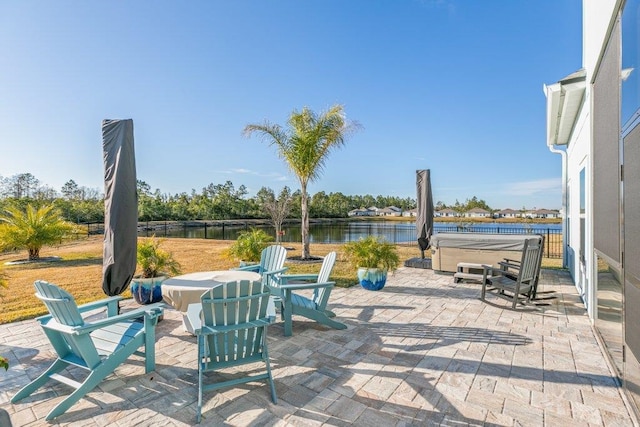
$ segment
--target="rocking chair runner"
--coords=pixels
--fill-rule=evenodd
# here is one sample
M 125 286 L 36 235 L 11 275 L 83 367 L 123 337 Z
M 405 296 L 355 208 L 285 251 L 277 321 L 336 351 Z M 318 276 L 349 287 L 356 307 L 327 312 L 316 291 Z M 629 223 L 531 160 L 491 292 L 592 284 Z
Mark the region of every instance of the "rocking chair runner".
M 481 300 L 486 301 L 486 296 L 487 292 L 492 293 L 499 297 L 512 302 L 512 308 L 515 310 L 518 304 L 526 305 L 530 302 L 536 287 L 539 268 L 541 246 L 538 239 L 529 239 L 525 241 L 520 262 L 511 263 L 508 269 L 496 269 L 489 266 L 484 266 L 481 296 Z
M 62 414 L 87 393 L 97 386 L 103 379 L 134 353 L 145 357 L 145 373 L 155 370 L 155 326 L 162 311 L 161 304 L 152 304 L 117 316 L 119 296 L 108 298 L 81 306 L 77 306 L 73 297 L 67 292 L 55 285 L 44 281 L 35 281 L 36 295 L 47 307 L 51 314 L 37 318 L 58 356 L 51 366 L 37 378 L 20 390 L 10 401 L 14 403 L 30 395 L 51 379 L 75 388 L 74 392 L 52 409 L 45 419 L 50 420 Z M 81 383 L 59 374 L 70 365 L 82 368 L 89 372 L 85 380 Z M 107 317 L 91 322 L 84 321 L 81 313 L 105 307 Z M 142 346 L 146 347 L 144 352 L 137 351 Z M 136 321 L 142 317 L 143 322 Z

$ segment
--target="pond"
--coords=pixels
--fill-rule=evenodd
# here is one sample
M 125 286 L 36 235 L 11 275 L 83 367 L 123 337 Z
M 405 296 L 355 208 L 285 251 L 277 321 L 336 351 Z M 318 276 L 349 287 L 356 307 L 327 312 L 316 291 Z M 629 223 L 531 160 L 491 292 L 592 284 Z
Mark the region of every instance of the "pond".
M 416 229 L 414 221 L 401 222 L 393 221 L 385 222 L 375 221 L 367 222 L 352 222 L 326 223 L 310 223 L 310 242 L 315 243 L 343 243 L 371 235 L 380 236 L 392 243 L 410 243 L 416 241 Z M 434 234 L 440 232 L 465 232 L 519 234 L 528 233 L 559 234 L 561 230 L 561 224 L 517 223 L 473 223 L 435 222 L 434 227 Z M 223 240 L 234 240 L 239 233 L 254 226 L 250 224 L 221 225 L 215 224 L 204 227 L 170 226 L 161 226 L 150 229 L 140 229 L 139 236 L 146 236 L 152 235 L 170 237 L 205 238 Z M 299 223 L 283 226 L 284 235 L 280 239 L 284 242 L 301 242 L 301 232 Z M 264 230 L 275 237 L 274 227 L 266 225 L 256 225 L 255 228 L 259 228 Z

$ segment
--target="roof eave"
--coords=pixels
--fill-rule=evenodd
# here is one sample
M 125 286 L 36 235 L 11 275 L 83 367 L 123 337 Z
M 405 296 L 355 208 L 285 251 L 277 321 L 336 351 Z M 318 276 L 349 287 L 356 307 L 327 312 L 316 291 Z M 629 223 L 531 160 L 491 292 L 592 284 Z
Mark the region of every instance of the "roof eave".
M 584 96 L 586 89 L 586 73 L 582 69 L 551 85 L 544 85 L 544 90 L 547 100 L 547 146 L 562 145 L 568 145 L 574 127 L 584 101 Z

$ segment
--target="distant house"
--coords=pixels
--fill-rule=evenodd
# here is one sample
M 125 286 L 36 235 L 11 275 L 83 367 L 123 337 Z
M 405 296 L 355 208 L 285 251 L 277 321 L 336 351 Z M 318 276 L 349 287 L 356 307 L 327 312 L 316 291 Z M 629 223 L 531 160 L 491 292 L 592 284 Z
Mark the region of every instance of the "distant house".
M 543 209 L 539 209 L 532 212 L 534 216 L 534 218 L 558 218 L 561 216 L 560 215 L 559 211 L 553 210 Z
M 496 217 L 499 218 L 516 218 L 521 216 L 521 215 L 520 211 L 517 211 L 512 209 L 506 208 L 508 209 L 501 210 L 497 212 L 496 213 Z
M 437 217 L 456 217 L 460 216 L 458 212 L 454 210 L 449 208 L 447 208 L 436 211 L 434 216 Z
M 417 215 L 417 208 L 413 208 L 413 209 L 403 211 L 402 214 L 403 217 L 416 217 Z
M 348 212 L 348 216 L 350 217 L 359 216 L 357 217 L 366 216 L 375 216 L 377 212 L 366 208 L 357 208 L 359 209 L 354 209 Z
M 480 208 L 474 208 L 464 213 L 464 217 L 475 218 L 487 218 L 491 217 L 491 213 L 488 211 L 484 209 Z
M 394 206 L 389 206 L 391 207 L 387 207 L 380 209 L 377 210 L 377 215 L 380 216 L 401 216 L 402 212 L 402 210 L 401 209 Z

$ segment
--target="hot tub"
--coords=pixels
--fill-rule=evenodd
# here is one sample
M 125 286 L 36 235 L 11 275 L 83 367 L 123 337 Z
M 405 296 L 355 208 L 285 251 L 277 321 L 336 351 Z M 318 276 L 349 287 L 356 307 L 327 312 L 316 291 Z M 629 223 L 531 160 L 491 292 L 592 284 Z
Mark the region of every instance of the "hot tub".
M 538 239 L 541 243 L 543 236 L 534 234 L 517 235 L 503 234 L 455 233 L 438 233 L 432 237 L 431 243 L 432 261 L 432 270 L 447 272 L 457 272 L 457 263 L 461 262 L 481 264 L 487 264 L 499 267 L 498 262 L 506 258 L 520 260 L 524 243 L 526 239 Z

